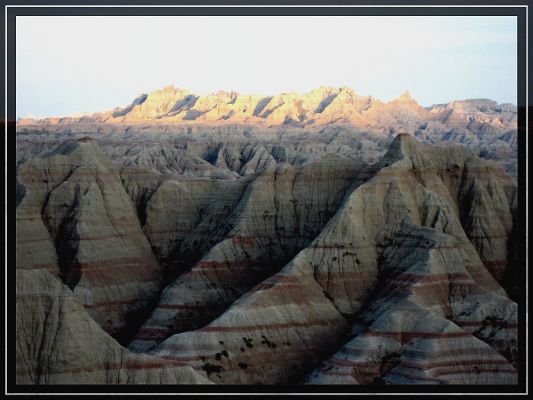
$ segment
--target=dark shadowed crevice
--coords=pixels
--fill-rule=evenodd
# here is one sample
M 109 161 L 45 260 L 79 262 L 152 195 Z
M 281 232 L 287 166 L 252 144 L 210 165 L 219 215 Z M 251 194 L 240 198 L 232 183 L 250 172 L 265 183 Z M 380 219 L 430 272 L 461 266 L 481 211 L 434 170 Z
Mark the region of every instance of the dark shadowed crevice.
M 60 277 L 67 286 L 72 290 L 75 288 L 81 278 L 81 269 L 77 257 L 79 242 L 79 234 L 77 226 L 80 209 L 81 190 L 78 183 L 75 189 L 75 194 L 73 202 L 58 228 L 57 234 L 55 238 L 55 244 L 58 260 L 58 264 L 60 271 Z
M 333 93 L 324 98 L 320 103 L 314 112 L 317 113 L 321 113 L 330 105 L 333 100 L 337 97 L 338 93 Z
M 132 111 L 135 106 L 140 105 L 144 103 L 148 97 L 148 95 L 146 94 L 142 94 L 137 98 L 128 106 L 121 110 L 113 112 L 112 115 L 115 118 L 119 117 L 124 116 L 130 112 L 131 111 Z
M 146 299 L 144 306 L 136 310 L 131 311 L 124 316 L 124 326 L 114 334 L 112 335 L 122 346 L 126 348 L 138 332 L 141 327 L 150 316 L 158 304 L 161 297 L 162 289 L 162 288 L 154 295 Z
M 271 101 L 273 97 L 264 97 L 266 98 L 261 99 L 256 106 L 256 107 L 253 112 L 253 116 L 259 116 L 259 115 L 269 102 Z

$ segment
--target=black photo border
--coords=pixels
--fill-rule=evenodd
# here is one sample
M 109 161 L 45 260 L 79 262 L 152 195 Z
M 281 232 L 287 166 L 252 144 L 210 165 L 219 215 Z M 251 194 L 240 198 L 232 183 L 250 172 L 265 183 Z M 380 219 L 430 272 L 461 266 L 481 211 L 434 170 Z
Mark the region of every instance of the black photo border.
M 155 1 L 148 5 L 149 0 L 83 2 L 79 0 L 68 1 L 52 0 L 44 2 L 36 0 L 21 1 L 13 0 L 2 3 L 4 27 L 2 34 L 5 45 L 3 54 L 5 70 L 2 122 L 5 131 L 3 159 L 6 170 L 5 198 L 6 204 L 5 283 L 5 332 L 5 362 L 3 366 L 5 379 L 5 394 L 147 394 L 154 393 L 210 395 L 261 394 L 271 393 L 276 394 L 407 394 L 411 395 L 432 394 L 481 395 L 526 394 L 528 390 L 527 379 L 527 358 L 526 317 L 528 266 L 526 228 L 527 218 L 526 205 L 526 137 L 532 114 L 529 104 L 527 58 L 529 48 L 527 27 L 528 15 L 528 1 L 425 1 L 415 0 L 398 1 L 388 0 L 376 1 L 338 0 L 330 3 L 312 0 L 263 1 L 259 4 L 248 1 Z M 369 386 L 349 385 L 45 385 L 15 385 L 15 332 L 16 320 L 15 289 L 15 233 L 16 153 L 15 149 L 16 125 L 15 101 L 16 97 L 16 55 L 15 51 L 16 35 L 16 16 L 38 16 L 60 15 L 64 16 L 141 15 L 153 16 L 158 15 L 255 15 L 268 16 L 291 15 L 361 15 L 365 16 L 384 15 L 404 16 L 419 15 L 504 15 L 517 17 L 517 46 L 518 166 L 518 207 L 517 212 L 520 268 L 518 311 L 518 385 L 442 385 L 436 386 L 414 385 Z

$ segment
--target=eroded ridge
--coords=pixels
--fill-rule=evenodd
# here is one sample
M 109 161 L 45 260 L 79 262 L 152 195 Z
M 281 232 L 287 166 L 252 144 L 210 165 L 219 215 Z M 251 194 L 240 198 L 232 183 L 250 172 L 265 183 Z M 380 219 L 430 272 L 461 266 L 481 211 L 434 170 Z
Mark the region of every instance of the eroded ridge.
M 26 187 L 26 194 L 17 208 L 17 269 L 46 269 L 66 283 L 94 319 L 110 334 L 119 334 L 128 324 L 128 319 L 143 309 L 158 294 L 161 278 L 161 270 L 142 231 L 132 202 L 123 187 L 116 168 L 101 151 L 93 139 L 68 140 L 43 157 L 37 158 L 23 165 L 18 172 L 18 181 Z
M 394 297 L 388 305 L 392 314 L 399 313 L 402 307 L 418 310 L 404 328 L 387 332 L 402 343 L 401 333 L 405 329 L 404 339 L 409 341 L 415 331 L 423 332 L 419 337 L 425 340 L 437 337 L 444 331 L 453 331 L 452 337 L 464 337 L 462 347 L 481 347 L 481 359 L 491 360 L 491 367 L 480 378 L 472 366 L 475 359 L 451 361 L 452 371 L 436 373 L 434 382 L 480 383 L 491 379 L 511 384 L 516 378 L 512 362 L 516 350 L 516 304 L 509 300 L 504 290 L 483 263 L 461 225 L 458 209 L 458 195 L 473 168 L 457 176 L 452 167 L 485 163 L 459 146 L 453 148 L 424 146 L 407 135 L 399 135 L 380 163 L 381 170 L 367 182 L 357 187 L 345 200 L 339 210 L 307 248 L 298 253 L 281 271 L 257 286 L 236 302 L 216 320 L 201 329 L 172 336 L 150 352 L 162 357 L 186 361 L 197 369 L 209 372 L 210 379 L 220 383 L 282 383 L 298 377 L 340 341 L 344 336 L 350 320 L 380 305 L 372 301 L 376 288 L 395 271 L 385 260 L 389 257 L 402 264 L 392 252 L 400 245 L 392 243 L 412 231 L 422 254 L 415 252 L 413 256 L 427 260 L 414 268 L 428 268 L 437 274 L 429 280 L 443 288 L 427 294 L 418 278 L 406 276 L 408 287 L 421 300 L 402 299 L 396 306 Z M 435 311 L 436 324 L 424 327 L 423 316 Z M 430 339 L 426 351 L 428 360 L 446 341 L 434 346 Z M 398 278 L 396 291 L 404 295 L 405 282 Z M 412 382 L 423 381 L 414 375 L 404 374 Z M 352 376 L 350 382 L 369 383 L 356 376 Z M 450 266 L 441 259 L 449 256 L 454 262 Z M 436 250 L 424 250 L 433 243 Z M 420 326 L 410 328 L 409 323 Z
M 17 310 L 17 370 L 17 381 L 24 383 L 221 383 L 254 384 L 311 383 L 392 384 L 417 383 L 516 384 L 517 330 L 517 304 L 507 296 L 515 290 L 518 267 L 511 250 L 516 230 L 516 184 L 497 163 L 480 158 L 460 145 L 425 145 L 406 133 L 396 136 L 381 159 L 373 164 L 336 154 L 299 158 L 297 150 L 264 145 L 176 144 L 111 154 L 103 152 L 95 140 L 87 137 L 69 139 L 20 164 L 17 176 Z M 317 108 L 324 110 L 336 100 L 330 98 Z

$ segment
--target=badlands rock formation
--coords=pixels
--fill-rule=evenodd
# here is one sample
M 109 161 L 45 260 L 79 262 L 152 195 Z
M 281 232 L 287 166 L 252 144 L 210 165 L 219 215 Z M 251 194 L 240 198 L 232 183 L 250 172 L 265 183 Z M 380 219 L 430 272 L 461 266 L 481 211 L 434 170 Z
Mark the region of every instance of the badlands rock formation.
M 110 334 L 119 333 L 138 312 L 142 312 L 158 293 L 162 272 L 138 221 L 133 203 L 122 185 L 117 168 L 110 162 L 92 139 L 83 138 L 76 141 L 67 140 L 41 158 L 36 158 L 24 164 L 18 171 L 18 182 L 25 187 L 25 194 L 17 208 L 17 268 L 33 270 L 45 269 L 61 279 L 71 289 L 90 315 Z
M 188 383 L 281 384 L 285 383 L 372 384 L 488 384 L 512 384 L 517 382 L 517 305 L 506 292 L 515 289 L 520 267 L 513 258 L 511 241 L 515 234 L 516 184 L 498 163 L 480 158 L 461 145 L 425 145 L 407 133 L 396 136 L 379 162 L 365 162 L 337 144 L 319 143 L 310 148 L 295 140 L 291 146 L 264 142 L 182 140 L 181 136 L 162 143 L 150 142 L 153 134 L 147 131 L 141 141 L 113 147 L 126 132 L 117 132 L 98 138 L 107 155 L 94 140 L 76 132 L 42 132 L 48 143 L 29 157 L 29 135 L 22 135 L 18 170 L 17 213 L 17 383 Z
M 272 125 L 290 124 L 303 125 L 321 125 L 339 121 L 371 126 L 378 125 L 382 127 L 385 121 L 399 124 L 405 130 L 411 126 L 415 130 L 419 128 L 419 123 L 431 118 L 443 124 L 449 124 L 455 128 L 464 128 L 471 131 L 477 130 L 496 131 L 500 128 L 504 131 L 512 129 L 516 122 L 516 107 L 510 104 L 500 104 L 486 99 L 458 101 L 424 108 L 415 101 L 409 92 L 405 92 L 397 99 L 387 103 L 370 96 L 359 96 L 353 89 L 346 87 L 337 88 L 321 87 L 305 94 L 293 93 L 283 93 L 275 96 L 245 95 L 234 92 L 221 91 L 207 95 L 196 95 L 185 90 L 170 86 L 138 97 L 128 106 L 111 111 L 84 115 L 80 117 L 46 118 L 41 120 L 23 119 L 20 124 L 60 124 L 93 122 L 114 123 L 163 122 L 181 122 L 192 121 L 208 123 L 220 123 L 224 122 Z
M 292 139 L 312 135 L 314 140 L 326 140 L 327 144 L 348 146 L 341 152 L 364 150 L 356 155 L 369 157 L 371 153 L 375 161 L 385 153 L 386 146 L 375 149 L 368 142 L 379 145 L 380 141 L 388 140 L 388 144 L 395 135 L 401 132 L 409 133 L 428 143 L 451 142 L 463 144 L 483 157 L 499 161 L 511 175 L 516 176 L 517 122 L 517 108 L 511 104 L 501 104 L 485 99 L 464 100 L 424 107 L 417 103 L 408 91 L 393 101 L 385 102 L 371 96 L 361 96 L 349 88 L 320 87 L 308 93 L 285 93 L 274 96 L 249 95 L 221 91 L 207 95 L 198 95 L 170 86 L 138 97 L 130 105 L 110 111 L 72 117 L 35 119 L 21 119 L 18 123 L 18 132 L 70 132 L 82 129 L 86 132 L 115 133 L 125 130 L 129 139 L 151 131 L 179 133 L 197 137 L 211 133 L 219 141 L 223 136 L 238 140 L 254 137 L 254 142 L 275 139 L 278 145 L 280 139 Z M 33 143 L 31 153 L 39 152 L 45 144 L 39 140 L 39 144 Z M 183 158 L 175 152 L 170 158 Z M 206 159 L 204 154 L 193 152 L 197 156 Z M 353 143 L 354 131 L 359 141 Z M 197 157 L 193 164 L 199 164 Z M 347 131 L 348 141 L 344 136 Z
M 366 182 L 356 186 L 317 237 L 279 272 L 255 287 L 212 322 L 203 328 L 171 336 L 149 352 L 154 355 L 187 362 L 199 370 L 205 370 L 213 381 L 220 383 L 283 383 L 305 379 L 310 367 L 345 340 L 351 321 L 358 321 L 353 327 L 359 340 L 371 337 L 362 347 L 361 353 L 340 375 L 351 373 L 346 380 L 311 372 L 306 381 L 313 383 L 372 383 L 377 378 L 389 383 L 516 383 L 516 371 L 513 365 L 516 355 L 516 306 L 484 265 L 462 227 L 458 210 L 459 193 L 468 183 L 466 165 L 486 163 L 459 147 L 441 148 L 421 145 L 407 135 L 399 135 L 380 163 L 374 176 Z M 451 347 L 455 350 L 442 365 L 431 361 Z M 422 348 L 420 355 L 411 356 L 409 350 Z M 358 365 L 373 356 L 371 365 Z M 493 196 L 491 202 L 500 201 Z
M 179 276 L 162 294 L 159 304 L 130 347 L 138 351 L 145 350 L 174 333 L 196 329 L 210 321 L 253 286 L 280 269 L 300 250 L 307 246 L 335 212 L 348 189 L 369 176 L 368 166 L 354 160 L 348 160 L 335 156 L 330 156 L 320 161 L 296 168 L 286 164 L 265 170 L 250 183 L 245 191 L 240 190 L 240 203 L 233 202 L 233 215 L 222 224 L 220 215 L 214 215 L 208 207 L 202 224 L 200 231 L 211 233 L 205 238 L 196 236 L 197 228 L 188 234 L 172 257 L 180 260 L 190 254 L 196 243 L 210 243 L 193 267 Z M 166 196 L 167 191 L 181 191 L 173 195 L 185 202 L 180 187 L 172 182 L 172 189 L 162 185 L 149 202 L 146 229 L 147 235 L 156 247 L 168 248 L 167 238 L 172 237 L 167 233 L 176 229 L 169 221 L 182 221 L 184 210 L 172 210 L 173 216 L 161 218 L 161 196 Z M 225 235 L 210 234 L 221 230 L 227 230 Z M 162 242 L 153 233 L 164 233 Z M 193 200 L 189 204 L 203 204 Z M 227 225 L 233 226 L 230 230 L 223 228 Z M 195 216 L 194 211 L 185 214 Z M 195 191 L 202 190 L 197 186 Z M 181 223 L 182 228 L 188 225 Z
M 517 296 L 522 268 L 517 259 L 516 108 L 486 100 L 466 100 L 423 108 L 407 93 L 388 104 L 344 88 L 320 88 L 304 95 L 288 93 L 270 97 L 221 92 L 203 97 L 171 87 L 138 97 L 125 108 L 78 117 L 19 122 L 17 126 L 16 245 L 17 258 L 16 381 L 20 384 L 86 383 L 353 384 L 516 384 L 518 371 Z
M 17 343 L 16 352 L 16 384 L 189 384 L 207 384 L 211 382 L 185 364 L 160 359 L 146 355 L 132 354 L 121 346 L 101 329 L 98 325 L 85 311 L 82 305 L 69 288 L 44 270 L 31 270 L 19 269 L 17 273 L 16 301 L 17 305 L 16 332 Z

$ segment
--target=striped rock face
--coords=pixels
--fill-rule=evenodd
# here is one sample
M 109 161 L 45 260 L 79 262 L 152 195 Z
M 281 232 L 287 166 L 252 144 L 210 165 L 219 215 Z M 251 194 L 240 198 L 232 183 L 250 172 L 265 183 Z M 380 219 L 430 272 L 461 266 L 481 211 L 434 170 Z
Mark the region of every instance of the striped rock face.
M 343 129 L 328 133 L 327 143 L 308 145 L 299 141 L 255 143 L 255 139 L 216 141 L 207 132 L 204 141 L 186 141 L 183 135 L 202 134 L 201 129 L 174 134 L 171 127 L 159 144 L 150 128 L 137 137 L 117 126 L 117 131 L 99 139 L 102 149 L 92 138 L 69 139 L 58 145 L 46 145 L 20 161 L 17 178 L 17 383 L 69 383 L 370 384 L 513 384 L 517 382 L 517 304 L 508 296 L 515 290 L 519 264 L 513 259 L 517 202 L 516 185 L 499 164 L 480 158 L 460 145 L 428 145 L 405 133 L 379 143 L 388 148 L 373 164 L 359 159 L 349 149 L 373 146 L 350 138 Z M 205 119 L 237 108 L 250 117 L 277 120 L 287 113 L 298 119 L 307 108 L 326 115 L 329 107 L 353 107 L 373 113 L 372 102 L 345 91 L 317 93 L 301 102 L 290 95 L 271 98 L 250 114 L 250 105 L 260 99 L 242 99 L 233 92 L 203 99 L 175 90 L 144 98 L 111 118 L 149 117 L 160 112 L 173 119 L 198 107 Z M 390 106 L 392 115 L 426 118 L 429 110 L 419 110 L 407 94 Z M 454 104 L 455 114 L 479 113 L 472 104 Z M 233 138 L 228 126 L 217 132 Z M 444 120 L 446 111 L 431 112 Z M 222 108 L 223 98 L 234 103 Z M 172 103 L 187 97 L 178 107 Z
M 244 192 L 239 191 L 240 202 L 227 205 L 229 210 L 234 208 L 232 217 L 224 223 L 233 227 L 224 235 L 217 237 L 217 229 L 205 229 L 215 234 L 208 238 L 216 245 L 205 249 L 205 255 L 163 291 L 159 304 L 139 332 L 130 349 L 137 351 L 145 351 L 174 333 L 195 329 L 209 322 L 222 313 L 229 305 L 262 280 L 276 272 L 312 240 L 335 212 L 348 189 L 368 177 L 372 173 L 365 164 L 332 156 L 315 163 L 296 168 L 286 164 L 265 170 L 250 183 Z M 149 202 L 146 230 L 151 242 L 158 241 L 161 221 L 165 227 L 162 232 L 168 232 L 169 222 L 182 220 L 196 213 L 185 209 L 173 210 L 173 218 L 160 217 L 168 212 L 161 205 L 161 198 L 186 198 L 194 191 L 185 189 L 182 184 L 170 182 L 167 186 L 162 185 Z M 184 238 L 180 248 L 173 256 L 179 258 L 189 253 L 186 249 L 197 242 L 206 244 L 207 236 L 204 241 L 196 236 L 197 228 Z M 193 207 L 203 207 L 207 215 L 211 209 L 195 196 L 195 201 L 185 201 Z M 219 216 L 215 215 L 208 218 L 220 226 L 224 224 Z M 217 204 L 224 203 L 225 195 L 217 194 Z M 189 223 L 184 222 L 179 225 L 186 230 Z M 232 187 L 226 187 L 225 193 L 231 193 Z M 171 237 L 166 233 L 162 237 Z
M 59 132 L 64 129 L 81 129 L 85 131 L 116 132 L 122 128 L 134 132 L 134 136 L 127 133 L 128 141 L 134 139 L 137 130 L 145 134 L 151 131 L 178 131 L 202 135 L 211 130 L 215 133 L 215 141 L 226 135 L 241 139 L 256 134 L 258 138 L 268 137 L 277 141 L 288 132 L 295 131 L 297 136 L 304 137 L 314 132 L 317 138 L 323 137 L 326 129 L 345 129 L 352 135 L 354 131 L 369 132 L 372 141 L 377 142 L 404 131 L 428 143 L 461 143 L 486 158 L 498 160 L 516 178 L 517 130 L 517 107 L 511 104 L 502 104 L 486 99 L 470 99 L 423 107 L 407 91 L 396 99 L 386 102 L 371 96 L 358 94 L 350 87 L 320 87 L 307 93 L 282 93 L 274 96 L 252 95 L 221 91 L 205 95 L 197 95 L 185 90 L 169 86 L 140 96 L 127 106 L 106 112 L 60 118 L 20 119 L 17 124 L 21 131 L 40 131 L 44 128 Z M 201 160 L 182 156 L 179 150 L 173 149 L 168 155 L 184 167 L 205 169 L 204 174 L 211 174 L 215 169 L 207 163 L 202 165 Z M 228 152 L 222 150 L 214 167 L 223 167 L 225 162 L 235 165 Z M 249 166 L 270 162 L 267 152 L 258 152 L 257 156 Z M 161 141 L 157 140 L 150 145 L 156 153 Z
M 323 125 L 341 120 L 359 126 L 373 126 L 379 129 L 396 128 L 401 131 L 418 128 L 421 122 L 434 121 L 460 130 L 493 133 L 516 127 L 517 111 L 515 106 L 484 99 L 457 101 L 436 105 L 426 108 L 417 103 L 407 91 L 398 98 L 389 102 L 384 102 L 372 96 L 360 96 L 351 88 L 320 87 L 307 93 L 284 93 L 274 96 L 250 95 L 221 91 L 207 95 L 196 95 L 185 90 L 169 86 L 138 97 L 128 106 L 118 110 L 89 115 L 60 118 L 47 118 L 40 120 L 22 119 L 20 125 L 42 124 L 59 124 L 96 122 L 109 123 L 135 123 L 153 121 L 160 123 L 206 123 L 220 125 L 231 123 L 269 125 Z
M 161 278 L 160 268 L 141 229 L 133 204 L 123 187 L 117 171 L 92 139 L 65 142 L 42 158 L 37 158 L 27 163 L 19 170 L 18 179 L 26 189 L 26 195 L 17 209 L 18 234 L 17 239 L 18 267 L 28 269 L 46 268 L 51 271 L 70 287 L 91 316 L 109 333 L 117 335 L 157 294 Z M 33 236 L 33 230 L 37 233 L 36 242 Z
M 122 347 L 104 331 L 97 324 L 87 313 L 83 306 L 69 288 L 50 275 L 47 271 L 37 270 L 17 270 L 17 281 L 16 358 L 17 362 L 16 377 L 16 384 L 189 384 L 207 384 L 211 382 L 185 364 L 131 353 Z
M 482 289 L 467 271 L 466 255 L 453 236 L 440 233 L 435 229 L 404 223 L 392 242 L 383 253 L 384 259 L 380 271 L 380 287 L 368 302 L 369 306 L 360 314 L 358 325 L 354 327 L 352 335 L 356 336 L 313 371 L 307 378 L 306 383 L 348 383 L 369 384 L 379 382 L 391 383 L 450 384 L 516 384 L 516 371 L 513 365 L 516 349 L 510 350 L 500 345 L 499 340 L 504 339 L 509 345 L 516 336 L 517 305 L 503 295 Z
M 278 273 L 255 287 L 211 323 L 197 330 L 171 336 L 150 352 L 156 356 L 188 362 L 197 369 L 206 371 L 213 381 L 221 383 L 283 383 L 302 380 L 311 383 L 373 383 L 380 380 L 391 383 L 516 383 L 516 371 L 512 365 L 516 356 L 516 307 L 480 258 L 462 226 L 459 210 L 461 192 L 472 178 L 470 165 L 483 165 L 483 161 L 472 157 L 461 148 L 425 147 L 406 135 L 400 135 L 378 165 L 379 170 L 371 179 L 355 188 L 315 239 Z M 358 321 L 355 338 L 324 364 L 309 374 L 311 366 L 346 337 L 346 327 L 355 317 Z M 466 351 L 454 357 L 452 351 L 442 363 L 439 354 L 459 347 Z M 499 203 L 498 195 L 485 198 L 491 204 Z M 509 190 L 506 204 L 512 204 L 513 191 Z M 349 346 L 356 341 L 360 354 Z M 455 165 L 464 172 L 456 176 Z

